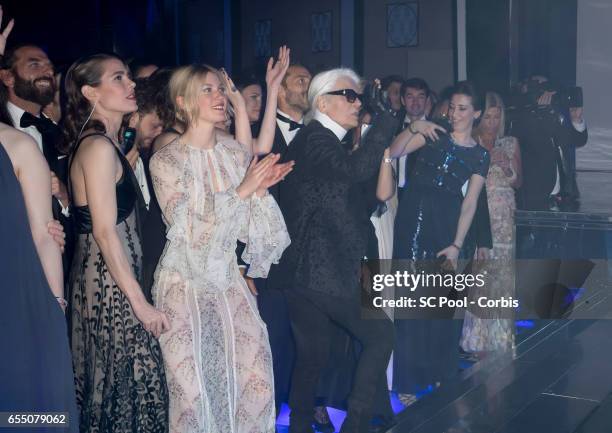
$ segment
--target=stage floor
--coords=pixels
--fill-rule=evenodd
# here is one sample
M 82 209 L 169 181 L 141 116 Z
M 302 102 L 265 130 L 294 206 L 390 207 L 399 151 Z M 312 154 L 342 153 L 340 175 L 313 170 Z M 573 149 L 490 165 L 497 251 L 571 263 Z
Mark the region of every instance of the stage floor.
M 422 397 L 414 404 L 405 410 L 392 395 L 398 423 L 389 433 L 612 433 L 612 291 L 605 288 L 595 293 L 589 292 L 592 297 L 581 301 L 583 307 L 593 309 L 593 317 L 602 318 L 598 320 L 544 320 L 517 323 L 517 349 L 514 357 L 492 357 L 466 367 L 457 379 Z M 612 260 L 610 245 L 612 237 L 612 172 L 592 171 L 579 171 L 577 178 L 581 194 L 580 207 L 577 212 L 535 212 L 517 211 L 517 253 L 526 252 L 520 258 L 539 258 L 550 257 Z M 344 416 L 343 412 L 331 410 L 332 421 L 338 429 Z M 287 408 L 279 419 L 279 433 L 287 432 Z M 612 267 L 608 266 L 608 277 L 612 276 Z M 546 248 L 536 248 L 545 242 Z M 551 235 L 557 242 L 550 242 Z
M 577 181 L 581 195 L 579 212 L 589 214 L 595 214 L 612 216 L 612 172 L 604 171 L 577 171 Z

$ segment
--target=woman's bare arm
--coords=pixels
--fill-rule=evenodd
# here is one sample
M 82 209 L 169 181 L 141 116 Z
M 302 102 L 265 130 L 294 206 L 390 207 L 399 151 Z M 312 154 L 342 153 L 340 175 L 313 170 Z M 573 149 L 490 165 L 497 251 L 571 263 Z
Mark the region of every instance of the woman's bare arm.
M 8 131 L 8 127 L 5 131 L 8 138 L 2 142 L 11 143 L 5 147 L 11 159 L 22 190 L 28 216 L 30 228 L 36 249 L 40 259 L 46 278 L 54 296 L 63 298 L 63 271 L 60 247 L 49 232 L 48 223 L 53 219 L 52 214 L 51 178 L 50 171 L 45 159 L 34 140 L 27 135 L 16 130 Z
M 386 161 L 390 156 L 390 149 L 386 148 L 384 153 L 380 168 L 377 185 L 376 196 L 379 201 L 383 202 L 389 200 L 395 192 L 396 185 L 392 163 Z

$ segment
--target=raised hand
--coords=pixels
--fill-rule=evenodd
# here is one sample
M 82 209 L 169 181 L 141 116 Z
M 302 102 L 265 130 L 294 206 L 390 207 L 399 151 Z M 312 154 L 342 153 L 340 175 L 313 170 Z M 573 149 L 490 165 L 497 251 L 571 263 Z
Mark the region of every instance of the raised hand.
M 14 19 L 11 19 L 5 28 L 0 34 L 0 55 L 4 55 L 6 47 L 7 40 L 13 28 L 14 24 Z M 0 4 L 0 29 L 2 24 L 3 16 L 2 6 Z
M 283 79 L 290 64 L 290 49 L 285 46 L 280 46 L 277 60 L 275 63 L 273 57 L 270 58 L 267 65 L 266 78 L 266 82 L 268 89 L 278 89 Z
M 220 70 L 223 81 L 226 88 L 226 94 L 231 105 L 237 110 L 240 108 L 245 106 L 245 102 L 243 97 L 241 93 L 237 88 L 232 80 L 227 73 L 223 67 Z

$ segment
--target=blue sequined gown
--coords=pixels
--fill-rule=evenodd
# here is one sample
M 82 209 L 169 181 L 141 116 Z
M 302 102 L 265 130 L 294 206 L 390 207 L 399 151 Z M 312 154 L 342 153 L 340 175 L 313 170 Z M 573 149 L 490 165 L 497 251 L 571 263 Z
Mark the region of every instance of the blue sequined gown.
M 417 162 L 405 195 L 400 202 L 394 228 L 394 259 L 413 259 L 418 266 L 426 262 L 430 265 L 435 260 L 437 252 L 451 245 L 455 238 L 463 197 L 461 189 L 474 173 L 486 177 L 489 166 L 489 154 L 482 146 L 466 147 L 454 143 L 450 137 L 445 135 L 436 142 L 429 142 L 419 150 Z M 393 389 L 401 393 L 416 394 L 437 382 L 443 382 L 457 372 L 459 367 L 458 348 L 461 326 L 455 320 L 429 319 L 407 320 L 396 319 L 396 347 L 394 353 L 394 372 Z

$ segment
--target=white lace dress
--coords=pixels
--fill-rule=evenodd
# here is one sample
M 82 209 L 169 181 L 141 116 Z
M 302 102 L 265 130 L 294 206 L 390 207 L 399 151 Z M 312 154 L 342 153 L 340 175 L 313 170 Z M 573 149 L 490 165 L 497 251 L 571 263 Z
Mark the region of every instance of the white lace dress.
M 235 253 L 237 238 L 248 244 L 241 258 L 250 265 L 248 276 L 266 277 L 271 264 L 277 262 L 290 241 L 282 215 L 272 196 L 255 197 L 245 200 L 239 198 L 235 189 L 243 178 L 251 157 L 238 142 L 227 138 L 219 139 L 213 149 L 206 150 L 193 148 L 177 140 L 157 152 L 150 161 L 153 184 L 167 227 L 167 244 L 156 271 L 153 293 L 155 305 L 168 315 L 172 329 L 160 338 L 170 398 L 169 419 L 171 433 L 273 433 L 275 428 L 275 413 L 272 362 L 266 327 L 259 315 L 256 303 L 239 272 Z

